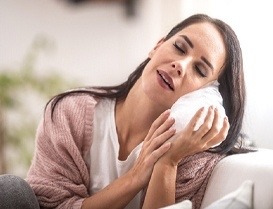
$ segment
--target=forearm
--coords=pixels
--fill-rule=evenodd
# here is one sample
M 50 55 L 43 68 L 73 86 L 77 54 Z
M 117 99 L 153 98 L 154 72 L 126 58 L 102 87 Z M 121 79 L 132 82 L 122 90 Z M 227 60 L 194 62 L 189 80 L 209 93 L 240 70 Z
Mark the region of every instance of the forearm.
M 82 205 L 82 209 L 90 209 L 88 208 L 97 209 L 106 209 L 110 208 L 115 209 L 124 208 L 134 197 L 142 188 L 135 181 L 132 176 L 128 175 L 125 175 L 114 181 L 106 187 L 97 193 L 84 200 Z
M 173 165 L 169 165 L 158 162 L 155 166 L 150 180 L 145 198 L 143 206 L 143 209 L 149 209 L 158 208 L 173 204 L 175 203 L 175 186 L 177 170 L 177 166 Z

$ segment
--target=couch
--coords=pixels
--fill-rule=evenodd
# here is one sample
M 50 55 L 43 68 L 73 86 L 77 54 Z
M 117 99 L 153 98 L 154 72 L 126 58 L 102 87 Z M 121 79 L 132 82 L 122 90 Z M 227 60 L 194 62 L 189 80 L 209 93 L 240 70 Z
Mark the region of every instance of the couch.
M 202 202 L 201 209 L 203 209 L 207 206 L 239 188 L 242 183 L 247 180 L 251 180 L 253 183 L 253 203 L 254 209 L 273 209 L 273 150 L 269 149 L 263 149 L 259 148 L 258 151 L 244 154 L 239 154 L 226 157 L 217 164 L 210 177 L 205 194 Z
M 203 200 L 201 205 L 201 209 L 273 209 L 273 149 L 264 149 L 260 148 L 255 152 L 233 155 L 226 157 L 219 162 L 214 169 L 209 179 Z M 163 208 L 165 209 L 191 209 L 194 207 L 189 199 L 178 203 Z

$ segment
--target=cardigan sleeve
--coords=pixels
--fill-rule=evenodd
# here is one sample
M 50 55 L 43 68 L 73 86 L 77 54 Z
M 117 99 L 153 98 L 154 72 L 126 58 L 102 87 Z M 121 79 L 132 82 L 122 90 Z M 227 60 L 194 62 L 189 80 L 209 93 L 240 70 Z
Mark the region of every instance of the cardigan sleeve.
M 191 200 L 193 205 L 193 209 L 198 209 L 200 208 L 205 191 L 209 178 L 213 170 L 216 165 L 224 156 L 216 153 L 206 152 L 202 152 L 188 157 L 184 160 L 179 163 L 177 171 L 176 186 L 176 203 L 185 200 Z
M 26 179 L 34 191 L 40 204 L 41 208 L 80 208 L 83 200 L 89 196 L 89 182 L 90 180 L 88 167 L 84 160 L 91 146 L 92 134 L 93 112 L 96 101 L 91 96 L 85 95 L 72 95 L 64 98 L 58 102 L 51 119 L 51 102 L 45 110 L 44 116 L 39 125 L 36 134 L 36 144 L 34 156 Z

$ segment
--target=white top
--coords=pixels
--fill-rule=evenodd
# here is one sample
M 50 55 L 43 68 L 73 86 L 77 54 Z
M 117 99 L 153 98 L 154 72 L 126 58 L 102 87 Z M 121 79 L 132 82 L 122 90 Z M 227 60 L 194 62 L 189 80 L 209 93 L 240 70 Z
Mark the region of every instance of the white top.
M 91 195 L 99 191 L 108 185 L 113 181 L 121 176 L 125 173 L 132 167 L 136 160 L 141 150 L 142 144 L 140 144 L 133 150 L 125 161 L 121 161 L 118 159 L 119 151 L 119 145 L 118 138 L 116 130 L 115 117 L 115 100 L 109 99 L 101 99 L 95 108 L 94 117 L 94 123 L 93 140 L 90 152 L 90 175 L 91 179 L 90 183 L 90 187 Z M 138 193 L 132 201 L 127 205 L 126 209 L 130 209 L 139 208 L 140 204 L 140 199 L 141 193 Z

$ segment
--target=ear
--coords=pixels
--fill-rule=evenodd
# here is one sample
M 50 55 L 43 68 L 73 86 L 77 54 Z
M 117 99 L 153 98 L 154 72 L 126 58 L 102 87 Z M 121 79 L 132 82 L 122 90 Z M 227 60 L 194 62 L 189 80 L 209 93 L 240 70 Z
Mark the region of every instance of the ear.
M 155 47 L 149 52 L 148 57 L 151 58 L 152 58 L 157 49 L 165 42 L 165 37 L 164 37 L 160 39 L 157 43 Z

